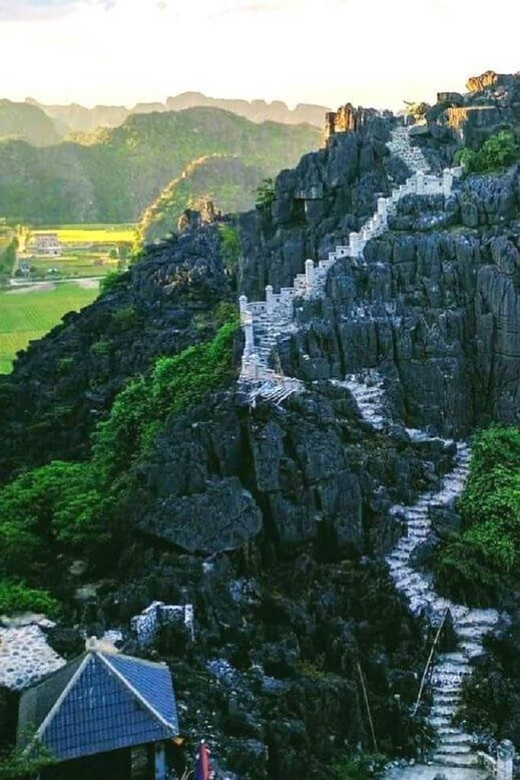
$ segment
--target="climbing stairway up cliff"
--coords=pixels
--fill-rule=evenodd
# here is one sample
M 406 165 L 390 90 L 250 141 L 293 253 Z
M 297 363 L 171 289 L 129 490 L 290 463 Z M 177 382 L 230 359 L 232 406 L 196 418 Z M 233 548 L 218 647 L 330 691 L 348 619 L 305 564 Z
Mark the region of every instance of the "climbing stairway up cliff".
M 297 328 L 294 316 L 294 299 L 299 298 L 309 298 L 323 295 L 328 271 L 340 259 L 348 258 L 352 263 L 364 264 L 364 250 L 367 242 L 388 230 L 388 218 L 395 214 L 399 200 L 407 195 L 438 194 L 448 197 L 451 192 L 454 178 L 460 174 L 460 168 L 448 169 L 441 175 L 427 175 L 428 163 L 420 149 L 410 142 L 410 128 L 399 125 L 392 132 L 388 147 L 390 151 L 401 159 L 414 172 L 403 185 L 394 187 L 390 196 L 377 198 L 377 210 L 357 232 L 350 232 L 348 245 L 339 245 L 325 258 L 316 263 L 311 259 L 306 259 L 304 272 L 297 274 L 291 287 L 284 287 L 277 294 L 269 284 L 266 288 L 266 301 L 249 302 L 245 296 L 240 297 L 241 318 L 245 335 L 245 341 L 240 378 L 240 384 L 245 388 L 251 402 L 255 402 L 257 398 L 271 396 L 274 387 L 278 389 L 277 396 L 285 398 L 303 389 L 303 384 L 284 376 L 280 368 L 270 366 L 270 357 L 281 338 L 288 338 Z
M 420 171 L 424 173 L 428 172 L 430 168 L 429 164 L 420 147 L 412 145 L 410 141 L 410 127 L 400 126 L 393 131 L 391 139 L 387 145 L 391 152 L 393 154 L 400 158 L 415 172 Z
M 454 629 L 458 639 L 458 647 L 456 651 L 439 655 L 434 666 L 431 681 L 432 705 L 428 721 L 437 733 L 437 743 L 432 758 L 433 766 L 466 769 L 477 767 L 480 761 L 473 749 L 473 737 L 453 722 L 460 700 L 464 681 L 471 672 L 470 659 L 483 653 L 482 640 L 494 628 L 499 619 L 498 611 L 491 609 L 472 609 L 452 602 L 436 593 L 430 575 L 416 570 L 412 564 L 413 553 L 427 538 L 431 530 L 430 509 L 452 506 L 462 491 L 468 474 L 470 453 L 467 444 L 458 443 L 455 467 L 443 480 L 439 490 L 422 495 L 413 506 L 393 506 L 390 512 L 404 522 L 406 533 L 386 559 L 391 576 L 398 591 L 406 597 L 411 611 L 417 615 L 424 614 L 433 628 L 438 628 L 447 612 L 451 613 Z M 381 429 L 385 424 L 382 408 L 384 389 L 377 375 L 371 374 L 368 378 L 351 376 L 343 383 L 353 394 L 362 417 L 377 429 Z M 412 428 L 410 438 L 415 439 L 421 433 Z M 424 432 L 423 439 L 433 438 Z M 458 777 L 450 772 L 447 777 Z
M 432 706 L 428 720 L 439 738 L 429 767 L 417 767 L 415 774 L 403 774 L 402 777 L 435 777 L 429 770 L 439 768 L 451 780 L 475 780 L 487 777 L 487 773 L 477 769 L 478 758 L 473 749 L 473 737 L 453 722 L 460 700 L 464 680 L 471 672 L 470 658 L 483 652 L 482 638 L 496 626 L 499 616 L 495 610 L 471 609 L 451 602 L 436 593 L 431 576 L 413 567 L 413 555 L 431 532 L 430 508 L 451 506 L 462 492 L 468 472 L 470 453 L 467 444 L 459 443 L 456 448 L 455 467 L 443 480 L 438 490 L 422 495 L 413 506 L 394 506 L 390 511 L 403 522 L 406 532 L 386 560 L 390 574 L 398 591 L 402 593 L 414 614 L 423 614 L 435 631 L 450 612 L 458 642 L 456 651 L 438 655 L 431 678 Z M 302 382 L 284 376 L 269 365 L 271 353 L 280 339 L 287 338 L 297 329 L 294 316 L 294 298 L 322 295 L 328 271 L 338 259 L 345 258 L 354 263 L 364 263 L 364 247 L 368 241 L 388 229 L 388 217 L 394 213 L 400 198 L 410 194 L 433 194 L 450 195 L 454 178 L 461 169 L 451 169 L 438 176 L 428 174 L 429 165 L 421 150 L 411 145 L 409 128 L 399 126 L 393 130 L 388 146 L 391 151 L 416 172 L 388 198 L 379 198 L 376 214 L 356 233 L 350 233 L 348 246 L 340 246 L 316 267 L 313 260 L 306 260 L 304 273 L 297 275 L 292 286 L 275 294 L 272 287 L 266 287 L 266 301 L 250 302 L 243 295 L 240 300 L 241 317 L 245 333 L 245 344 L 240 381 L 254 404 L 259 396 L 280 403 L 292 393 L 304 390 Z M 352 394 L 365 421 L 381 432 L 391 421 L 387 412 L 384 385 L 373 371 L 365 376 L 351 375 L 341 382 Z M 416 442 L 437 438 L 419 429 L 407 429 L 410 440 Z M 391 774 L 393 780 L 402 776 Z

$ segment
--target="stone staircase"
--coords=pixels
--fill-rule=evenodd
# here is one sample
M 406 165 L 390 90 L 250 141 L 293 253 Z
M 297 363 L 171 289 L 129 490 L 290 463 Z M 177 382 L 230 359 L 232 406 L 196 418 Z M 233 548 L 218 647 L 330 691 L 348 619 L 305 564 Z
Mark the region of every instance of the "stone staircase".
M 404 522 L 407 532 L 386 559 L 395 586 L 407 599 L 411 610 L 415 615 L 424 614 L 433 628 L 438 627 L 449 611 L 459 641 L 456 652 L 440 654 L 436 660 L 431 679 L 433 703 L 428 719 L 439 737 L 429 765 L 390 769 L 386 780 L 431 780 L 439 773 L 450 780 L 483 780 L 490 776 L 488 770 L 476 768 L 480 760 L 473 749 L 473 737 L 452 722 L 460 701 L 463 682 L 471 672 L 470 659 L 482 653 L 482 638 L 496 626 L 500 616 L 496 610 L 472 609 L 453 603 L 435 593 L 431 576 L 414 570 L 411 564 L 413 553 L 431 532 L 430 508 L 451 506 L 462 491 L 468 474 L 470 453 L 467 444 L 458 443 L 455 469 L 444 478 L 439 491 L 423 494 L 413 506 L 394 506 L 391 511 Z M 295 277 L 292 287 L 283 288 L 276 294 L 271 286 L 267 286 L 265 301 L 249 302 L 245 296 L 240 297 L 240 309 L 245 338 L 240 383 L 252 405 L 260 398 L 279 404 L 292 394 L 304 390 L 303 382 L 283 375 L 269 364 L 274 347 L 295 332 L 294 301 L 296 297 L 309 298 L 323 294 L 328 271 L 338 259 L 347 258 L 355 264 L 364 263 L 364 248 L 369 240 L 388 229 L 388 217 L 394 214 L 399 200 L 409 194 L 450 196 L 455 177 L 461 174 L 461 168 L 445 170 L 441 176 L 430 175 L 428 163 L 421 150 L 410 143 L 409 128 L 398 126 L 392 133 L 388 148 L 415 171 L 405 184 L 393 190 L 390 197 L 378 199 L 377 211 L 358 233 L 350 233 L 348 246 L 339 246 L 317 265 L 309 258 L 305 264 L 305 272 Z M 349 375 L 341 384 L 349 389 L 356 401 L 363 419 L 376 430 L 384 430 L 390 421 L 385 406 L 385 391 L 380 378 L 372 371 L 362 376 Z M 409 440 L 419 442 L 438 438 L 423 430 L 407 428 Z
M 421 171 L 425 174 L 431 168 L 420 147 L 411 145 L 410 140 L 410 127 L 400 126 L 394 130 L 390 141 L 387 145 L 392 154 L 400 158 L 414 171 Z
M 328 272 L 338 259 L 348 258 L 355 264 L 364 264 L 364 249 L 367 242 L 388 230 L 388 218 L 395 214 L 399 200 L 410 194 L 440 194 L 447 197 L 451 194 L 454 178 L 461 174 L 461 168 L 446 169 L 441 176 L 427 174 L 428 164 L 421 150 L 410 143 L 409 128 L 399 125 L 392 132 L 388 146 L 391 152 L 397 155 L 415 172 L 404 184 L 393 189 L 390 197 L 378 197 L 375 214 L 361 227 L 360 232 L 350 232 L 348 245 L 340 245 L 324 259 L 315 264 L 311 258 L 306 260 L 304 273 L 297 274 L 291 287 L 282 288 L 276 295 L 271 285 L 266 286 L 265 301 L 249 302 L 245 296 L 240 296 L 240 313 L 245 336 L 245 345 L 239 382 L 247 394 L 250 403 L 254 403 L 259 398 L 272 399 L 272 392 L 276 390 L 276 402 L 280 403 L 290 395 L 303 390 L 303 384 L 284 376 L 282 372 L 270 366 L 270 358 L 277 343 L 284 337 L 288 338 L 297 328 L 294 318 L 294 299 L 299 298 L 312 298 L 323 294 Z
M 460 701 L 464 681 L 471 672 L 470 662 L 472 657 L 483 654 L 482 641 L 484 636 L 495 628 L 500 614 L 494 609 L 473 609 L 453 603 L 435 592 L 431 576 L 415 570 L 411 564 L 412 555 L 418 546 L 425 541 L 431 531 L 430 508 L 451 506 L 462 492 L 469 469 L 470 450 L 465 443 L 458 443 L 455 469 L 444 478 L 439 491 L 423 494 L 413 506 L 392 506 L 391 513 L 402 520 L 406 527 L 406 533 L 386 559 L 396 589 L 406 597 L 411 611 L 416 615 L 424 614 L 433 628 L 440 626 L 447 612 L 451 613 L 454 629 L 459 641 L 456 652 L 440 654 L 436 659 L 431 679 L 432 705 L 428 720 L 437 733 L 437 742 L 431 765 L 446 772 L 446 777 L 464 777 L 451 770 L 467 770 L 477 768 L 480 764 L 479 756 L 473 751 L 473 737 L 452 722 Z M 364 420 L 379 431 L 386 425 L 382 404 L 384 391 L 380 378 L 373 373 L 361 377 L 349 376 L 342 384 L 352 392 Z M 435 438 L 416 429 L 407 429 L 412 440 L 425 440 Z M 486 773 L 474 776 L 488 777 Z

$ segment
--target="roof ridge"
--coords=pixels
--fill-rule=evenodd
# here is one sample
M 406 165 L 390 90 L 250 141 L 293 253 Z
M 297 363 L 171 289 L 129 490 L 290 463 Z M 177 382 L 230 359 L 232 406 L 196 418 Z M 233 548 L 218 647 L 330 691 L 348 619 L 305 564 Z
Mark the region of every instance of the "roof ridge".
M 112 657 L 123 658 L 129 661 L 158 668 L 169 669 L 168 665 L 162 661 L 153 661 L 146 659 L 139 658 L 122 653 L 112 653 L 104 651 L 98 651 L 98 655 L 104 655 L 102 656 Z
M 35 737 L 41 738 L 44 732 L 48 727 L 72 688 L 83 672 L 92 656 L 90 653 L 85 653 L 83 659 L 77 669 L 60 694 L 36 731 Z M 32 740 L 28 747 L 31 745 L 34 740 Z
M 165 719 L 150 703 L 127 679 L 119 670 L 111 664 L 108 657 L 100 653 L 95 653 L 100 659 L 118 679 L 131 693 L 149 712 L 154 717 L 164 726 L 169 729 L 174 729 L 177 727 Z M 166 663 L 164 667 L 168 670 Z

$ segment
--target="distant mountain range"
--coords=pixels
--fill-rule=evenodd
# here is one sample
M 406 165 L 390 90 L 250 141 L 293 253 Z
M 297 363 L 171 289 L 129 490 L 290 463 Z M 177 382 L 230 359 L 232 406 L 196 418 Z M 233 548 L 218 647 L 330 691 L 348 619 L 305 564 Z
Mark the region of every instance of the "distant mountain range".
M 318 129 L 307 124 L 291 126 L 272 122 L 256 123 L 223 109 L 206 107 L 129 116 L 120 127 L 99 130 L 88 138 L 88 143 L 66 141 L 50 146 L 42 146 L 42 138 L 56 142 L 49 118 L 39 107 L 28 104 L 6 104 L 0 104 L 0 216 L 34 224 L 90 222 L 135 222 L 169 184 L 167 218 L 161 217 L 161 232 L 167 233 L 174 229 L 179 212 L 194 200 L 207 195 L 213 197 L 217 209 L 248 209 L 254 198 L 254 189 L 264 177 L 273 176 L 283 168 L 294 166 L 303 154 L 320 146 L 321 135 Z M 174 182 L 184 172 L 186 176 L 179 182 Z
M 54 121 L 57 131 L 63 136 L 71 132 L 90 133 L 101 127 L 116 127 L 122 124 L 130 115 L 157 112 L 178 111 L 190 108 L 201 107 L 219 108 L 244 117 L 254 122 L 272 121 L 291 125 L 305 123 L 321 128 L 324 123 L 325 114 L 329 109 L 323 106 L 308 104 L 298 104 L 293 111 L 282 101 L 267 102 L 263 100 L 252 101 L 212 98 L 198 92 L 187 92 L 167 99 L 164 103 L 140 103 L 130 109 L 123 106 L 97 106 L 93 108 L 86 108 L 78 104 L 62 105 L 45 105 L 31 98 L 26 98 L 26 104 L 40 109 Z
M 17 103 L 6 100 L 0 100 L 0 140 L 23 140 L 35 146 L 48 146 L 59 143 L 62 135 L 59 131 L 53 119 L 38 107 L 27 103 Z

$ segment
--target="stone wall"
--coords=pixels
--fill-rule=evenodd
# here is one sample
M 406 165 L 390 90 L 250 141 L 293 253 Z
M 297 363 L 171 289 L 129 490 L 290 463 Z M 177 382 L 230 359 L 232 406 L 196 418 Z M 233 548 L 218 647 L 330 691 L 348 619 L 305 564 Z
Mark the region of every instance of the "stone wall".
M 158 633 L 163 626 L 172 625 L 177 625 L 184 628 L 193 642 L 194 638 L 194 611 L 192 605 L 167 605 L 159 601 L 155 601 L 141 613 L 131 619 L 131 629 L 135 634 L 138 642 L 141 646 L 145 647 L 153 643 Z

